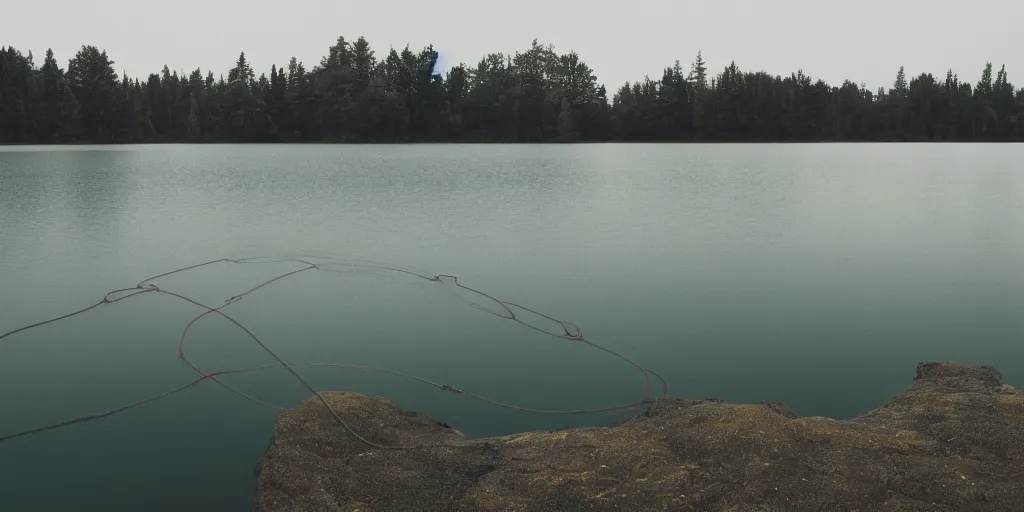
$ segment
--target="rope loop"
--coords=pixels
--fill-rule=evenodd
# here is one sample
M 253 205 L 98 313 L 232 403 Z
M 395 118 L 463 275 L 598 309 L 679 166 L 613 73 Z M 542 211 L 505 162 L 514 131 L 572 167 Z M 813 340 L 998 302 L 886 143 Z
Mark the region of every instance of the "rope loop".
M 164 294 L 195 305 L 204 311 L 190 321 L 180 334 L 178 345 L 178 357 L 199 374 L 198 378 L 175 389 L 105 412 L 83 416 L 45 426 L 6 435 L 0 435 L 0 442 L 12 439 L 111 416 L 155 401 L 177 393 L 208 380 L 249 401 L 281 410 L 285 408 L 251 396 L 233 388 L 218 378 L 224 375 L 253 372 L 276 368 L 284 368 L 318 400 L 341 427 L 361 442 L 373 448 L 388 450 L 404 450 L 448 446 L 447 443 L 412 446 L 387 446 L 372 442 L 353 430 L 337 411 L 333 409 L 321 393 L 315 389 L 294 369 L 299 366 L 350 368 L 386 373 L 432 386 L 440 390 L 463 395 L 501 407 L 520 411 L 547 414 L 583 414 L 626 410 L 655 404 L 651 391 L 651 375 L 662 383 L 662 400 L 669 395 L 668 384 L 664 377 L 620 353 L 583 338 L 582 331 L 572 323 L 562 321 L 522 306 L 502 301 L 481 291 L 462 285 L 456 276 L 441 274 L 433 276 L 402 268 L 371 264 L 351 266 L 399 272 L 448 286 L 441 277 L 450 277 L 454 287 L 478 294 L 499 304 L 508 315 L 478 305 L 466 299 L 462 299 L 482 311 L 522 324 L 556 338 L 579 341 L 612 355 L 630 364 L 643 374 L 646 387 L 645 398 L 636 402 L 599 408 L 570 410 L 552 410 L 531 408 L 502 402 L 446 384 L 439 384 L 420 377 L 388 369 L 360 365 L 329 363 L 288 363 L 251 331 L 226 313 L 222 309 L 271 284 L 294 275 L 312 270 L 325 271 L 319 264 L 309 262 L 306 258 L 290 258 L 272 259 L 262 258 L 219 259 L 171 271 L 142 280 L 135 287 L 110 291 L 95 304 L 71 313 L 9 331 L 0 335 L 0 340 L 21 332 L 79 315 L 101 306 L 151 292 Z M 290 263 L 301 263 L 303 267 L 274 277 L 228 299 L 220 307 L 210 307 L 186 296 L 161 288 L 152 280 L 217 263 L 251 264 L 256 263 Z M 278 363 L 256 367 L 208 372 L 201 369 L 186 357 L 184 347 L 186 336 L 193 325 L 202 318 L 213 313 L 227 320 L 242 331 Z M 557 323 L 562 327 L 563 333 L 553 332 L 522 321 L 511 309 L 521 309 Z M 112 294 L 135 291 L 112 300 Z

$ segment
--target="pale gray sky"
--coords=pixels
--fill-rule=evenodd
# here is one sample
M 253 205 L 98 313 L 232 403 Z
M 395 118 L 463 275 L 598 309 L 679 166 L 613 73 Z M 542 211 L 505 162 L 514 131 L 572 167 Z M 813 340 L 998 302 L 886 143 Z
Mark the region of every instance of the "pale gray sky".
M 625 80 L 659 79 L 663 68 L 679 59 L 687 70 L 699 47 L 715 74 L 733 60 L 744 70 L 762 70 L 785 75 L 801 67 L 807 74 L 838 85 L 846 77 L 870 87 L 890 86 L 900 65 L 905 65 L 909 77 L 926 71 L 941 76 L 950 67 L 962 77 L 976 83 L 986 60 L 1007 65 L 1010 81 L 1024 86 L 1023 3 L 1009 0 L 974 0 L 970 2 L 875 0 L 732 0 L 702 1 L 644 0 L 600 2 L 545 0 L 517 0 L 513 2 L 479 2 L 468 0 L 439 0 L 431 2 L 385 1 L 296 0 L 265 2 L 178 0 L 154 2 L 135 0 L 0 0 L 0 44 L 33 51 L 39 64 L 46 49 L 51 46 L 62 68 L 83 43 L 106 49 L 119 70 L 141 79 L 167 65 L 173 69 L 190 71 L 197 67 L 225 74 L 243 49 L 259 74 L 269 71 L 271 64 L 286 65 L 292 55 L 312 69 L 340 34 L 351 40 L 363 34 L 381 58 L 391 46 L 418 49 L 433 42 L 445 66 L 463 61 L 472 66 L 486 53 L 523 51 L 535 37 L 562 52 L 575 49 L 613 93 Z

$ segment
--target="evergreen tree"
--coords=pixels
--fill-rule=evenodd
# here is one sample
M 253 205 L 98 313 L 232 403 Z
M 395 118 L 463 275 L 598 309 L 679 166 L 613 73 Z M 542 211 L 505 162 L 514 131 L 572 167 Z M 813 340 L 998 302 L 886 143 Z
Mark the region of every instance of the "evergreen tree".
M 70 90 L 80 107 L 82 128 L 81 129 L 82 136 L 89 142 L 105 142 L 116 140 L 119 130 L 115 113 L 115 93 L 118 87 L 117 75 L 113 67 L 114 62 L 109 59 L 105 51 L 101 51 L 95 46 L 86 45 L 81 48 L 69 62 L 67 76 Z
M 835 87 L 799 71 L 787 75 L 742 70 L 734 61 L 712 76 L 700 50 L 686 72 L 678 61 L 662 70 L 660 78 L 621 84 L 611 96 L 577 52 L 560 53 L 534 39 L 525 50 L 509 55 L 496 53 L 483 56 L 475 66 L 457 64 L 443 74 L 434 68 L 439 56 L 434 47 L 391 49 L 379 60 L 367 39 L 338 37 L 317 66 L 308 69 L 293 57 L 285 68 L 272 64 L 268 73 L 256 73 L 243 51 L 225 77 L 196 69 L 189 74 L 164 67 L 141 80 L 117 76 L 105 50 L 83 45 L 63 71 L 50 50 L 37 68 L 32 53 L 0 47 L 0 142 L 5 142 L 336 141 L 538 141 L 839 140 L 1024 140 L 1024 91 L 1010 84 L 1005 65 L 995 71 L 989 62 L 974 86 L 949 69 L 941 80 L 926 72 L 909 79 L 901 66 L 892 85 L 874 92 L 848 79 Z

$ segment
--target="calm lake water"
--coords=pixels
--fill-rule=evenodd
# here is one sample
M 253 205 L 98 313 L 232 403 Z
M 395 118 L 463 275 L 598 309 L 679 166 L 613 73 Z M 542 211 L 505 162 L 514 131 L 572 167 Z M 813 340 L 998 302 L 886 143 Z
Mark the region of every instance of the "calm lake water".
M 878 406 L 910 384 L 918 360 L 947 360 L 995 366 L 1011 384 L 1024 387 L 1024 145 L 693 145 L 143 146 L 120 147 L 0 148 L 0 332 L 76 310 L 152 275 L 217 258 L 314 254 L 456 275 L 461 283 L 578 325 L 588 337 L 664 374 L 675 397 L 784 401 L 800 414 L 847 418 Z M 557 339 L 468 306 L 446 286 L 403 274 L 333 266 L 334 272 L 306 272 L 278 281 L 225 309 L 289 361 L 380 365 L 532 407 L 584 409 L 642 399 L 643 378 L 633 367 L 580 343 Z M 255 466 L 269 443 L 276 412 L 207 383 L 117 416 L 0 443 L 0 510 L 245 510 L 251 508 Z M 180 386 L 197 376 L 176 353 L 181 330 L 201 309 L 166 295 L 145 294 L 0 340 L 0 436 L 120 406 Z M 502 435 L 529 429 L 605 424 L 621 415 L 554 417 L 504 410 L 394 377 L 345 369 L 301 368 L 318 389 L 345 389 L 386 396 L 406 408 L 425 411 L 472 436 Z M 156 280 L 161 287 L 214 305 L 296 265 L 222 263 Z M 188 356 L 208 372 L 274 362 L 227 321 L 210 316 L 194 324 L 185 346 Z M 244 392 L 286 407 L 308 396 L 282 369 L 223 378 Z

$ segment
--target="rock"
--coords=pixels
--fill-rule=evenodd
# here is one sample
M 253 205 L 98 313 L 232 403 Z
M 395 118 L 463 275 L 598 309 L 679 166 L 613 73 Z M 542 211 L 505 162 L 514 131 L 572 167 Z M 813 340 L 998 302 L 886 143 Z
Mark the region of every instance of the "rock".
M 1020 510 L 1024 499 L 1024 393 L 1004 384 L 995 369 L 947 363 L 920 363 L 912 386 L 883 406 L 850 420 L 798 416 L 781 403 L 730 404 L 709 400 L 667 399 L 615 427 L 583 428 L 471 440 L 425 415 L 403 412 L 386 399 L 341 392 L 324 394 L 353 430 L 375 444 L 408 446 L 434 444 L 433 448 L 386 450 L 369 448 L 341 427 L 314 398 L 280 414 L 272 443 L 260 465 L 256 503 L 257 511 L 421 511 L 651 511 L 730 510 L 759 511 L 820 510 L 977 511 Z

